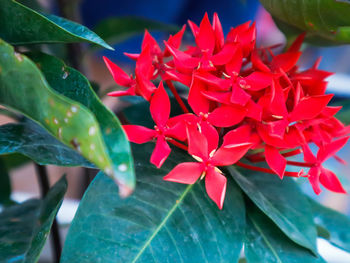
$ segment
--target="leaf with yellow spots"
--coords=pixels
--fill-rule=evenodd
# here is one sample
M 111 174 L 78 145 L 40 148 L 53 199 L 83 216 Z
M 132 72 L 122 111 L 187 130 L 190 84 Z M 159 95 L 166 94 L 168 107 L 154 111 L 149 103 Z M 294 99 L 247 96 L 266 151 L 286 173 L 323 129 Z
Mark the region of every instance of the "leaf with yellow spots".
M 120 194 L 125 196 L 132 192 L 135 184 L 133 165 L 130 155 L 130 151 L 124 135 L 120 128 L 120 124 L 113 114 L 102 105 L 100 105 L 97 96 L 91 91 L 88 96 L 93 96 L 90 102 L 80 100 L 76 101 L 66 97 L 60 94 L 51 88 L 44 76 L 31 60 L 20 54 L 16 54 L 11 46 L 0 39 L 0 104 L 17 111 L 23 114 L 39 123 L 48 131 L 62 142 L 79 152 L 83 156 L 90 161 L 107 174 L 112 177 L 119 186 Z M 60 69 L 54 69 L 59 77 L 68 81 L 71 69 L 61 66 Z M 81 86 L 79 80 L 75 80 L 66 86 L 74 93 Z M 118 168 L 122 163 L 128 167 L 122 171 Z M 101 116 L 95 116 L 92 112 L 98 112 L 102 111 Z M 123 152 L 122 147 L 118 148 L 118 145 L 123 145 L 128 152 Z M 90 88 L 87 81 L 87 87 L 83 92 L 87 93 Z M 112 139 L 118 140 L 118 142 L 111 143 Z M 107 134 L 107 129 L 111 129 L 111 133 Z M 86 80 L 82 75 L 80 80 Z M 83 97 L 78 91 L 75 93 Z M 63 92 L 65 96 L 69 95 Z M 106 119 L 102 119 L 104 115 Z

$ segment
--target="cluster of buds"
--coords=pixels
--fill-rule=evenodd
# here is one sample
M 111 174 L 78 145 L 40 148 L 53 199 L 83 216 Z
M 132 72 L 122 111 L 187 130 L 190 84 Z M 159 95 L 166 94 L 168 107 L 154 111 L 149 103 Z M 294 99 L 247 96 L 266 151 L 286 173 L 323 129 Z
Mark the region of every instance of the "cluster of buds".
M 150 103 L 150 111 L 155 124 L 154 129 L 136 125 L 123 125 L 125 131 L 130 141 L 138 144 L 154 141 L 155 147 L 150 159 L 152 164 L 160 168 L 171 152 L 169 143 L 186 151 L 194 158 L 193 162 L 179 163 L 164 179 L 168 181 L 190 184 L 204 178 L 207 193 L 221 210 L 225 196 L 227 179 L 219 167 L 235 165 L 249 169 L 278 175 L 281 179 L 285 176 L 300 177 L 307 177 L 316 195 L 321 192 L 320 184 L 329 190 L 342 193 L 346 192 L 333 172 L 323 167 L 322 163 L 331 157 L 342 160 L 334 154 L 347 143 L 349 129 L 333 116 L 342 108 L 327 106 L 333 95 L 325 93 L 327 83 L 325 79 L 332 74 L 318 69 L 319 60 L 309 69 L 301 71 L 296 64 L 301 54 L 300 49 L 305 35 L 299 36 L 286 52 L 277 55 L 273 53 L 274 47 L 257 48 L 255 24 L 248 22 L 231 29 L 225 38 L 218 16 L 214 14 L 212 24 L 206 13 L 199 26 L 189 20 L 189 26 L 194 36 L 195 45 L 180 49 L 185 26 L 176 34 L 170 36 L 162 50 L 155 39 L 146 30 L 140 54 L 125 54 L 136 61 L 135 76 L 127 74 L 119 67 L 106 58 L 104 60 L 116 83 L 128 89 L 109 93 L 110 96 L 136 95 L 141 96 Z M 183 111 L 180 115 L 170 116 L 171 103 L 165 85 Z M 176 81 L 188 87 L 188 95 L 180 97 L 175 85 Z M 287 158 L 300 154 L 304 155 L 301 163 Z M 288 165 L 301 167 L 299 172 L 285 171 Z M 318 151 L 315 155 L 310 148 L 310 144 L 316 145 Z M 258 162 L 266 162 L 269 168 L 261 166 Z M 158 87 L 152 82 L 160 81 Z

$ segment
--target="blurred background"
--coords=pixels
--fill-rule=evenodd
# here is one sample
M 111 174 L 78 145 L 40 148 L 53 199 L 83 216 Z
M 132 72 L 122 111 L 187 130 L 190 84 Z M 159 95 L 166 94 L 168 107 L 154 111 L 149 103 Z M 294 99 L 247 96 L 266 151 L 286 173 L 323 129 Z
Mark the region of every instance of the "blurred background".
M 211 18 L 213 13 L 217 12 L 226 34 L 229 29 L 249 20 L 256 21 L 257 25 L 258 46 L 266 46 L 285 42 L 283 34 L 278 30 L 269 14 L 262 7 L 257 0 L 224 0 L 218 1 L 204 0 L 200 1 L 192 0 L 174 0 L 162 1 L 150 0 L 146 1 L 138 0 L 30 0 L 17 0 L 41 12 L 56 14 L 78 22 L 93 30 L 114 47 L 116 51 L 107 51 L 81 44 L 73 44 L 67 48 L 60 45 L 55 45 L 55 50 L 46 50 L 59 54 L 66 63 L 82 71 L 92 82 L 97 84 L 99 93 L 102 97 L 107 91 L 116 87 L 112 78 L 102 60 L 102 56 L 106 56 L 128 71 L 134 63 L 124 56 L 122 52 L 139 53 L 142 39 L 142 30 L 148 25 L 152 25 L 158 30 L 150 30 L 160 45 L 168 33 L 166 29 L 183 26 L 189 19 L 198 24 L 206 11 Z M 311 66 L 319 55 L 323 57 L 319 68 L 337 73 L 330 80 L 328 92 L 336 94 L 336 100 L 341 100 L 350 96 L 350 79 L 347 74 L 350 73 L 350 48 L 346 46 L 324 48 L 305 45 L 303 48 L 305 52 L 300 61 L 301 67 Z M 68 168 L 49 166 L 48 169 L 50 184 L 53 184 L 66 172 L 69 185 L 65 201 L 58 217 L 59 223 L 68 226 L 70 221 L 73 217 L 79 201 L 94 173 L 80 168 Z M 32 197 L 40 197 L 34 165 L 29 162 L 23 162 L 23 165 L 17 166 L 11 170 L 11 182 L 14 193 L 14 199 L 19 201 Z M 326 205 L 347 214 L 350 212 L 349 195 L 333 194 L 325 191 L 319 196 L 315 197 L 309 185 L 305 183 L 305 191 Z M 121 34 L 119 25 L 105 22 L 118 18 L 131 16 L 142 18 L 138 24 L 138 29 L 129 34 Z M 346 189 L 350 192 L 350 184 L 348 180 L 350 175 L 349 166 L 340 164 L 332 160 L 325 165 L 338 175 Z M 349 258 L 343 257 L 335 248 L 327 247 L 328 262 L 350 262 Z M 350 144 L 340 152 L 339 156 L 350 163 Z M 117 99 L 104 97 L 104 101 L 110 108 L 114 109 L 119 106 Z M 42 262 L 49 262 L 50 249 L 48 245 L 43 256 Z M 0 116 L 0 125 L 12 121 Z M 63 233 L 67 231 L 67 227 L 62 229 Z M 20 156 L 14 156 L 14 162 Z M 321 247 L 326 244 L 320 242 Z M 185 41 L 191 41 L 190 37 Z M 136 26 L 130 24 L 131 28 Z

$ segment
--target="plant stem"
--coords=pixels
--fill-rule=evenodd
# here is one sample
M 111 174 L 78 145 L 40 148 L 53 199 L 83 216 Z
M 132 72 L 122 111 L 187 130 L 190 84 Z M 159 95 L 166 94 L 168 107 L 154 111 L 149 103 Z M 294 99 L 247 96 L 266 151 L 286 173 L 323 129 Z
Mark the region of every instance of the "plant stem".
M 172 140 L 168 140 L 168 142 L 178 147 L 179 148 L 180 148 L 186 151 L 188 150 L 188 147 L 185 145 L 175 140 L 171 139 Z
M 51 235 L 51 246 L 53 251 L 55 263 L 59 263 L 61 255 L 62 246 L 61 244 L 61 240 L 59 232 L 59 227 L 56 218 L 55 218 L 53 222 L 50 235 Z M 35 164 L 35 166 L 37 173 L 42 198 L 44 198 L 47 194 L 48 193 L 50 188 L 49 183 L 46 167 L 41 165 Z
M 178 93 L 175 87 L 171 81 L 170 80 L 166 80 L 166 83 L 169 88 L 174 96 L 176 100 L 184 112 L 185 113 L 189 113 L 189 111 L 181 98 Z
M 236 165 L 241 167 L 255 171 L 257 171 L 272 174 L 276 174 L 275 172 L 270 169 L 261 167 L 254 166 L 240 162 L 237 162 Z M 296 172 L 290 172 L 286 171 L 284 174 L 284 176 L 293 177 L 300 177 L 298 173 Z

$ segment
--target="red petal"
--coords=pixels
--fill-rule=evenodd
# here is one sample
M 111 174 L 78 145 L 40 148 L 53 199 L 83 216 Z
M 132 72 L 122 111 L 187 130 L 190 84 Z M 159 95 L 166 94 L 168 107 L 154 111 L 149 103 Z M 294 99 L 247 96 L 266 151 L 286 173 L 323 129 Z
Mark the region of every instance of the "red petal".
M 280 153 L 276 148 L 268 145 L 266 145 L 265 150 L 265 155 L 267 163 L 272 170 L 282 179 L 286 168 L 286 160 Z
M 150 111 L 153 119 L 158 127 L 164 127 L 170 115 L 170 101 L 168 96 L 165 90 L 162 82 L 161 81 L 158 87 L 151 100 L 150 107 Z
M 272 76 L 269 74 L 264 73 L 260 72 L 253 72 L 253 73 L 246 77 L 245 76 L 245 80 L 250 87 L 248 88 L 247 89 L 255 91 L 258 91 L 266 88 L 272 84 Z
M 247 152 L 251 147 L 253 143 L 241 143 L 239 144 L 232 144 L 222 147 L 219 148 L 215 153 L 211 160 L 211 163 L 215 166 L 226 166 L 231 165 L 235 163 L 241 159 Z
M 120 85 L 125 87 L 129 87 L 132 83 L 133 81 L 128 74 L 124 72 L 121 68 L 112 62 L 106 57 L 103 57 L 103 59 L 106 65 L 113 77 L 116 83 Z
M 224 79 L 217 77 L 210 73 L 205 71 L 195 72 L 195 78 L 197 78 L 201 80 L 210 85 L 214 86 L 219 90 L 226 91 L 230 89 L 231 84 L 231 80 L 227 79 Z
M 165 42 L 164 42 L 166 47 L 172 55 L 174 58 L 174 62 L 177 70 L 184 72 L 192 72 L 193 69 L 197 67 L 198 67 L 200 60 L 199 58 L 195 58 L 188 54 L 174 48 Z
M 243 143 L 250 142 L 250 138 L 251 128 L 249 125 L 242 125 L 235 129 L 228 132 L 224 137 L 222 146 L 227 147 L 225 146 L 229 147 L 231 145 Z
M 255 50 L 252 52 L 251 59 L 253 67 L 263 72 L 269 73 L 270 71 L 269 67 L 264 64 L 264 63 L 259 56 L 258 52 Z
M 241 69 L 243 56 L 242 49 L 240 45 L 236 45 L 235 48 L 234 54 L 230 62 L 225 65 L 225 69 L 227 73 L 227 74 L 231 75 L 234 73 L 239 73 Z
M 319 179 L 320 173 L 320 168 L 318 167 L 314 167 L 310 169 L 308 173 L 309 177 L 308 178 L 311 185 L 315 193 L 318 195 L 321 193 L 320 183 Z
M 301 52 L 288 52 L 277 55 L 273 58 L 271 62 L 271 68 L 273 68 L 275 70 L 279 70 L 280 68 L 285 72 L 287 72 L 293 68 L 296 64 L 299 59 Z
M 162 77 L 163 79 L 168 78 L 172 80 L 177 81 L 183 84 L 188 87 L 190 87 L 192 80 L 192 76 L 190 75 L 181 73 L 175 70 L 167 70 Z
M 228 63 L 235 54 L 234 52 L 237 50 L 236 45 L 232 44 L 227 44 L 223 46 L 222 50 L 213 56 L 212 56 L 211 60 L 214 65 L 224 65 Z
M 158 44 L 154 38 L 151 35 L 146 28 L 144 35 L 144 37 L 142 43 L 142 49 L 147 48 L 145 47 L 149 46 L 151 54 L 154 55 L 161 54 L 162 52 Z
M 164 136 L 158 136 L 155 148 L 151 156 L 150 162 L 159 168 L 160 168 L 166 159 L 169 155 L 171 151 L 170 147 L 169 146 L 166 141 Z
M 208 54 L 212 54 L 214 50 L 215 46 L 215 35 L 207 14 L 206 12 L 200 24 L 200 25 L 198 34 L 195 39 L 198 46 L 201 50 L 207 52 Z
M 136 61 L 139 57 L 140 54 L 130 53 L 124 52 L 123 54 L 129 58 Z
M 258 121 L 261 121 L 262 117 L 262 107 L 258 104 L 253 101 L 254 100 L 249 100 L 245 107 L 246 107 L 247 111 L 247 117 L 254 119 Z
M 250 100 L 251 96 L 246 92 L 239 86 L 237 84 L 233 84 L 232 89 L 231 98 L 231 102 L 235 104 L 242 105 L 242 106 L 246 105 L 249 100 Z
M 179 164 L 165 176 L 162 178 L 166 181 L 168 181 L 186 184 L 192 184 L 196 182 L 200 176 L 202 172 L 202 166 L 200 163 L 192 162 L 184 162 L 186 163 L 181 163 Z
M 328 95 L 312 96 L 304 97 L 300 100 L 298 104 L 291 113 L 290 116 L 290 120 L 291 122 L 295 121 L 312 119 L 322 112 L 329 102 L 333 96 L 333 93 Z
M 231 104 L 231 98 L 232 92 L 224 92 L 206 91 L 205 90 L 201 92 L 207 99 L 215 101 L 221 103 L 227 104 Z
M 174 125 L 168 129 L 166 130 L 165 135 L 167 137 L 174 138 L 181 141 L 185 141 L 187 138 L 186 128 L 186 124 L 183 122 L 178 122 L 178 123 Z
M 136 89 L 132 87 L 128 89 L 123 91 L 116 91 L 110 92 L 106 95 L 113 97 L 129 96 L 133 96 L 136 95 L 135 90 Z
M 201 113 L 207 113 L 209 109 L 209 104 L 210 106 L 208 99 L 202 95 L 202 92 L 206 90 L 206 86 L 202 81 L 195 78 L 194 79 L 191 86 L 188 97 L 188 102 L 194 112 L 198 115 Z
M 123 128 L 129 140 L 129 141 L 140 144 L 145 143 L 152 140 L 156 135 L 157 134 L 156 131 L 153 130 L 142 126 L 136 125 L 123 125 Z
M 199 32 L 199 28 L 195 23 L 190 20 L 188 20 L 188 23 L 193 34 L 195 38 L 196 38 Z
M 217 13 L 215 12 L 213 16 L 213 20 L 212 24 L 215 35 L 216 41 L 216 46 L 219 50 L 224 44 L 224 35 L 223 31 L 222 26 Z
M 205 178 L 205 185 L 208 196 L 214 201 L 219 208 L 220 209 L 222 209 L 225 197 L 226 191 L 227 180 L 225 176 L 219 172 L 215 171 L 214 167 L 210 167 L 207 172 Z
M 304 40 L 306 33 L 303 33 L 299 35 L 295 40 L 290 47 L 289 46 L 288 52 L 296 52 L 300 51 L 301 46 Z
M 285 120 L 277 120 L 279 121 L 274 121 L 263 124 L 267 126 L 267 130 L 270 136 L 282 139 L 284 138 L 284 136 L 286 129 L 288 126 L 288 122 Z
M 341 183 L 335 174 L 331 171 L 327 169 L 323 168 L 322 167 L 319 179 L 321 184 L 326 188 L 331 191 L 338 193 L 346 193 L 345 189 L 343 188 Z
M 317 161 L 316 157 L 315 157 L 310 148 L 309 145 L 305 144 L 302 146 L 304 158 L 304 161 L 312 164 L 316 163 Z
M 244 107 L 232 105 L 233 106 L 223 105 L 222 105 L 209 114 L 208 121 L 213 125 L 217 127 L 229 127 L 234 125 L 237 124 L 243 120 L 246 115 L 246 110 Z
M 327 144 L 320 148 L 317 154 L 317 158 L 321 163 L 325 161 L 336 154 L 340 149 L 344 147 L 344 146 L 347 142 L 349 138 L 350 137 L 345 137 L 340 139 L 339 139 Z
M 217 149 L 219 140 L 219 136 L 217 131 L 215 127 L 214 127 L 210 124 L 208 122 L 202 121 L 201 124 L 200 123 L 202 133 L 204 134 L 207 140 L 208 146 L 208 153 L 212 152 L 212 151 Z
M 188 153 L 195 156 L 199 157 L 203 160 L 207 160 L 209 155 L 208 150 L 208 142 L 206 136 L 198 131 L 196 126 L 192 125 L 188 125 L 187 127 L 188 147 Z
M 167 43 L 173 47 L 177 49 L 180 47 L 183 35 L 185 31 L 186 27 L 186 25 L 183 25 L 182 29 L 173 36 L 171 35 L 168 40 Z

